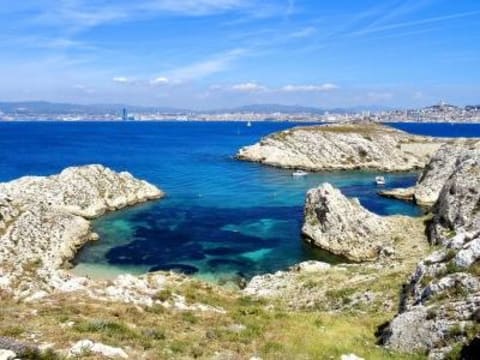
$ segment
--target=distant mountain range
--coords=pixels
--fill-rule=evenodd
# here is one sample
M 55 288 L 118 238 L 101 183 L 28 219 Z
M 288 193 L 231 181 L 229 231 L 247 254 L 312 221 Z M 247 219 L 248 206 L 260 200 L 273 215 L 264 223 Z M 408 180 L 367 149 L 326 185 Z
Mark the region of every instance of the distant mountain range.
M 326 112 L 335 113 L 351 113 L 363 111 L 370 111 L 391 110 L 385 107 L 373 106 L 342 108 L 335 108 L 329 109 L 296 105 L 266 104 L 254 104 L 237 107 L 212 110 L 198 111 L 169 107 L 139 106 L 120 104 L 96 104 L 86 105 L 66 103 L 57 103 L 42 101 L 26 101 L 22 102 L 0 102 L 0 112 L 7 114 L 27 115 L 38 114 L 52 115 L 59 114 L 81 114 L 92 115 L 102 113 L 121 113 L 124 107 L 130 112 L 170 113 L 175 114 L 216 113 L 275 113 L 275 112 L 288 114 L 301 113 L 322 114 Z
M 189 110 L 185 110 L 167 107 L 154 107 L 132 106 L 121 104 L 94 104 L 88 105 L 65 103 L 55 103 L 43 101 L 28 101 L 24 102 L 0 102 L 0 112 L 12 114 L 69 114 L 76 113 L 87 114 L 110 113 L 121 113 L 123 108 L 127 108 L 131 112 L 147 112 L 178 113 L 189 112 Z
M 282 113 L 301 113 L 322 114 L 326 112 L 335 113 L 354 113 L 364 111 L 372 111 L 391 110 L 390 108 L 378 106 L 363 106 L 343 108 L 325 108 L 309 107 L 298 105 L 265 104 L 255 104 L 251 105 L 247 105 L 239 107 L 227 109 L 223 109 L 212 111 L 220 113 L 225 112 L 246 112 L 269 113 L 277 112 Z

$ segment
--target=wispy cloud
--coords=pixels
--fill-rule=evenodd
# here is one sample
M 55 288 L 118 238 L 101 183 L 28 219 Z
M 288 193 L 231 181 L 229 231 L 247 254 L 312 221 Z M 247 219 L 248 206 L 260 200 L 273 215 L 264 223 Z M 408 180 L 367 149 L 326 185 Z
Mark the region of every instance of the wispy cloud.
M 388 24 L 397 19 L 402 17 L 419 11 L 431 5 L 438 0 L 403 0 L 399 2 L 397 1 L 390 3 L 387 10 L 383 9 L 383 14 L 379 16 L 376 16 L 374 20 L 368 25 L 366 29 Z
M 245 49 L 240 48 L 227 51 L 216 55 L 211 58 L 176 68 L 168 72 L 168 76 L 176 81 L 186 81 L 200 79 L 226 70 L 237 60 L 245 55 L 249 52 Z
M 329 83 L 321 84 L 294 84 L 296 85 L 289 84 L 278 87 L 269 87 L 260 83 L 254 81 L 245 82 L 231 85 L 223 85 L 217 84 L 211 85 L 209 89 L 212 91 L 228 91 L 226 92 L 234 91 L 247 93 L 251 93 L 262 92 L 271 94 L 286 93 L 301 93 L 328 92 L 339 88 L 337 85 Z
M 44 0 L 40 6 L 33 6 L 38 11 L 33 20 L 40 24 L 55 26 L 64 26 L 71 31 L 76 31 L 114 22 L 135 20 L 164 15 L 174 15 L 192 17 L 214 15 L 229 12 L 249 13 L 254 11 L 261 12 L 270 7 L 270 1 L 262 2 L 255 0 L 143 0 L 128 1 L 108 0 L 99 1 L 88 0 Z M 25 1 L 34 4 L 32 0 Z
M 123 84 L 130 84 L 134 82 L 135 80 L 128 77 L 122 76 L 116 76 L 112 78 L 112 80 L 114 83 Z
M 290 38 L 305 38 L 309 37 L 313 35 L 317 32 L 317 29 L 316 28 L 312 26 L 308 26 L 298 31 L 294 32 L 289 35 Z
M 138 7 L 148 10 L 166 11 L 170 12 L 179 13 L 183 15 L 195 16 L 212 14 L 237 9 L 244 9 L 252 6 L 252 1 L 246 0 L 186 0 L 182 1 L 174 0 L 154 0 L 146 2 L 141 6 Z
M 306 85 L 286 85 L 280 88 L 281 91 L 286 92 L 325 92 L 334 90 L 339 88 L 336 84 L 326 83 L 324 84 L 314 85 L 310 84 Z
M 232 90 L 242 92 L 251 93 L 255 92 L 264 91 L 266 90 L 266 87 L 262 85 L 255 82 L 245 82 L 247 83 L 242 83 L 236 84 L 231 87 Z
M 170 81 L 167 77 L 161 76 L 159 77 L 157 77 L 151 80 L 150 83 L 151 85 L 160 86 L 168 85 L 170 82 Z
M 352 32 L 351 35 L 357 36 L 387 31 L 394 30 L 402 28 L 407 28 L 416 26 L 448 21 L 467 17 L 480 15 L 480 11 L 473 11 L 467 12 L 453 14 L 449 15 L 432 17 L 417 20 L 387 24 L 382 26 L 368 27 L 355 32 Z

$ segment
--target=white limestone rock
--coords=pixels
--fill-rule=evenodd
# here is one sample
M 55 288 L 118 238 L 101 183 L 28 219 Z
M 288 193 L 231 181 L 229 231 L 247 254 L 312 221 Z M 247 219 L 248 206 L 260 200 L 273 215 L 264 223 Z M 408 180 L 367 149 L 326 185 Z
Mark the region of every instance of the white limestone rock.
M 441 359 L 458 341 L 467 341 L 466 332 L 461 329 L 475 328 L 479 319 L 478 312 L 480 305 L 480 280 L 478 276 L 478 266 L 480 262 L 480 151 L 474 147 L 447 152 L 447 147 L 440 151 L 436 166 L 444 167 L 447 174 L 439 175 L 443 170 L 437 169 L 437 181 L 444 181 L 435 204 L 432 209 L 433 216 L 428 228 L 429 242 L 441 247 L 419 263 L 402 295 L 400 312 L 383 334 L 383 339 L 387 345 L 398 350 L 407 351 L 414 349 L 429 350 L 431 359 Z M 442 161 L 438 159 L 450 156 L 454 156 L 454 161 Z M 427 174 L 435 170 L 430 167 Z
M 17 357 L 16 353 L 10 350 L 2 349 L 0 349 L 0 360 L 13 360 L 17 358 Z
M 340 360 L 365 360 L 365 359 L 358 356 L 352 353 L 350 354 L 345 354 L 341 355 Z
M 240 149 L 237 155 L 238 159 L 263 163 L 268 165 L 286 168 L 295 168 L 313 171 L 333 170 L 370 169 L 385 171 L 402 171 L 422 168 L 431 156 L 445 140 L 438 140 L 428 137 L 412 135 L 388 126 L 372 123 L 344 123 L 305 127 L 299 127 L 275 133 L 263 138 L 259 143 Z
M 69 357 L 74 357 L 92 353 L 101 355 L 104 357 L 112 359 L 128 359 L 128 355 L 123 349 L 109 346 L 102 343 L 97 343 L 87 339 L 79 341 L 72 346 L 69 352 Z
M 457 139 L 454 143 L 444 144 L 433 154 L 420 175 L 415 186 L 403 189 L 392 189 L 381 191 L 380 195 L 397 199 L 413 201 L 421 206 L 430 207 L 434 205 L 438 198 L 443 187 L 449 178 L 457 172 L 457 168 L 465 161 L 477 156 L 480 149 L 480 140 Z
M 84 285 L 77 283 L 60 270 L 64 264 L 73 258 L 79 248 L 96 236 L 91 231 L 89 219 L 120 208 L 142 202 L 159 198 L 164 195 L 162 191 L 147 182 L 136 179 L 127 172 L 118 173 L 99 165 L 67 168 L 58 175 L 43 177 L 25 177 L 9 182 L 0 184 L 0 279 L 0 287 L 13 292 L 19 297 L 34 299 L 55 289 L 63 291 L 75 291 Z M 16 289 L 9 289 L 12 283 L 16 284 Z
M 431 241 L 436 244 L 442 243 L 446 244 L 455 234 L 464 233 L 478 234 L 480 231 L 480 150 L 473 150 L 458 157 L 454 173 L 448 179 L 445 183 L 440 193 L 439 198 L 432 211 L 434 214 L 430 228 L 430 233 Z
M 310 273 L 321 272 L 327 270 L 331 268 L 331 265 L 327 263 L 319 261 L 309 260 L 311 261 L 305 261 L 295 265 L 290 268 L 290 270 L 292 270 L 303 273 Z
M 334 254 L 345 257 L 350 260 L 358 262 L 375 260 L 379 257 L 383 248 L 391 244 L 391 226 L 388 219 L 375 214 L 362 207 L 357 199 L 350 199 L 344 196 L 341 191 L 326 183 L 318 188 L 308 191 L 304 211 L 304 224 L 302 228 L 302 232 L 308 242 Z

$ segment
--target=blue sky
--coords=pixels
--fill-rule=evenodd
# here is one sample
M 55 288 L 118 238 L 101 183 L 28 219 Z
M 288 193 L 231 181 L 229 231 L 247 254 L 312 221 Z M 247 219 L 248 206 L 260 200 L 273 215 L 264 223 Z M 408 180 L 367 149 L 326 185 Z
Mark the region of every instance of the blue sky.
M 297 104 L 322 107 L 369 105 L 394 106 L 420 106 L 444 100 L 457 104 L 480 103 L 480 0 L 388 0 L 384 1 L 362 0 L 134 0 L 0 0 L 0 101 L 41 100 L 86 103 L 122 103 L 167 106 L 198 109 L 227 107 L 255 103 Z

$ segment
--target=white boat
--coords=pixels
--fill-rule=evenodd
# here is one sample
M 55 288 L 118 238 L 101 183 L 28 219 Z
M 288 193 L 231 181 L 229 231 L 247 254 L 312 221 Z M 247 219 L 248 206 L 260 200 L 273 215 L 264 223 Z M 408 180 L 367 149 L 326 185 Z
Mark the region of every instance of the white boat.
M 306 172 L 302 170 L 297 170 L 292 173 L 292 176 L 296 177 L 300 177 L 308 175 L 308 172 Z
M 375 179 L 375 183 L 378 185 L 385 185 L 386 182 L 384 177 L 382 176 L 376 176 Z
M 247 127 L 251 127 L 252 125 L 252 124 L 249 120 L 246 125 Z

